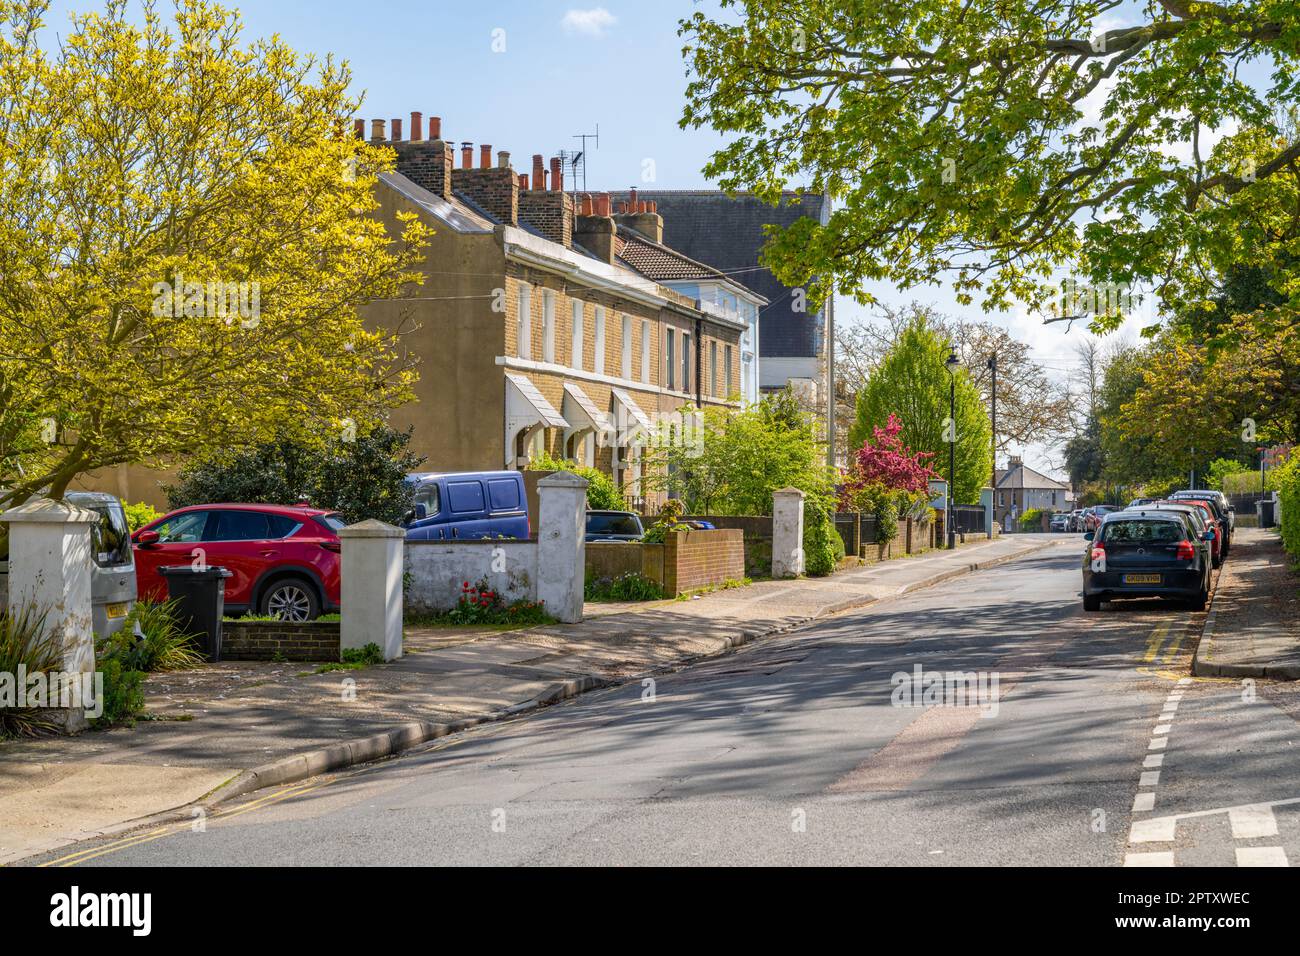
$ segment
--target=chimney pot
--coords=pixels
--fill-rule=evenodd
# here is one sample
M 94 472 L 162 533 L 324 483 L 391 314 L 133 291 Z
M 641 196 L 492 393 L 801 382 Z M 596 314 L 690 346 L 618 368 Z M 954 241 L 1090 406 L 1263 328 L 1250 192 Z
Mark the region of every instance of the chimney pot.
M 480 147 L 480 168 L 491 168 L 492 164 L 492 145 L 482 144 Z
M 441 127 L 441 118 L 436 116 L 431 116 L 429 122 L 428 138 L 431 140 L 438 140 L 442 138 Z
M 526 192 L 529 188 L 529 174 L 519 174 L 519 189 Z
M 595 200 L 595 215 L 605 217 L 611 216 L 611 198 L 609 193 L 601 193 L 596 195 Z
M 657 214 L 657 201 L 649 201 L 647 204 L 648 213 Z
M 552 157 L 550 161 L 550 189 L 553 191 L 563 191 L 563 183 L 562 160 L 558 157 Z
M 469 169 L 473 167 L 473 147 L 471 142 L 463 142 L 461 147 L 462 157 L 462 168 Z
M 391 141 L 398 142 L 403 139 L 402 132 L 402 120 L 399 118 L 393 118 L 391 121 Z
M 507 151 L 499 151 L 498 156 L 498 168 L 510 168 L 511 166 L 510 160 L 511 154 Z
M 412 111 L 410 115 L 410 137 L 411 141 L 421 141 L 423 138 L 423 114 L 419 111 Z
M 364 135 L 365 123 L 364 119 L 354 119 L 354 135 L 356 139 L 364 140 L 365 136 Z
M 545 183 L 544 160 L 542 154 L 534 154 L 532 167 L 532 189 L 540 189 L 544 188 Z
M 371 124 L 371 139 L 377 141 L 383 141 L 385 138 L 385 125 L 383 119 L 372 119 Z
M 636 210 L 637 196 L 637 190 L 634 188 L 630 188 L 627 209 L 628 213 L 634 213 Z

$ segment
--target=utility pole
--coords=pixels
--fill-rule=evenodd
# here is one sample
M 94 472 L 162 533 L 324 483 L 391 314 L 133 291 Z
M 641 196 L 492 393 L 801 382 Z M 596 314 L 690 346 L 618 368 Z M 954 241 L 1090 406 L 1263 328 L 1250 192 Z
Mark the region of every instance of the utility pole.
M 830 294 L 827 299 L 825 307 L 826 317 L 828 414 L 827 435 L 827 448 L 828 462 L 833 469 L 836 465 L 836 390 L 835 370 L 834 285 L 832 281 Z
M 987 523 L 986 535 L 990 540 L 993 536 L 993 522 L 996 512 L 997 436 L 997 357 L 995 351 L 988 360 L 987 367 L 991 373 L 991 414 L 992 436 L 992 461 L 990 495 L 990 506 Z

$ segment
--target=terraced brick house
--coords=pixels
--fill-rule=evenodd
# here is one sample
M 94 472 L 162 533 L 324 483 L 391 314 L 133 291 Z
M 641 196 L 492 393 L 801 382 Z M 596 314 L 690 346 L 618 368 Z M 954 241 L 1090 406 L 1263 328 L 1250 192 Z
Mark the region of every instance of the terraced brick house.
M 409 138 L 402 138 L 401 121 L 372 121 L 370 141 L 396 150 L 397 170 L 380 178 L 380 215 L 396 235 L 398 213 L 415 212 L 434 230 L 424 264 L 425 283 L 412 299 L 369 304 L 367 320 L 388 327 L 417 327 L 403 336 L 404 347 L 420 359 L 416 400 L 392 414 L 394 427 L 414 426 L 412 450 L 427 457 L 429 470 L 521 469 L 539 451 L 572 458 L 611 474 L 633 504 L 650 504 L 641 482 L 644 455 L 636 438 L 687 406 L 736 405 L 742 390 L 741 340 L 753 329 L 739 313 L 670 286 L 685 268 L 697 268 L 690 281 L 727 285 L 728 278 L 662 245 L 662 220 L 652 203 L 630 198 L 615 212 L 610 194 L 572 195 L 564 189 L 561 159 L 533 155 L 531 173 L 515 173 L 508 153 L 483 144 L 460 143 L 459 153 L 442 135 L 440 119 L 431 117 L 425 139 L 421 113 L 411 113 Z

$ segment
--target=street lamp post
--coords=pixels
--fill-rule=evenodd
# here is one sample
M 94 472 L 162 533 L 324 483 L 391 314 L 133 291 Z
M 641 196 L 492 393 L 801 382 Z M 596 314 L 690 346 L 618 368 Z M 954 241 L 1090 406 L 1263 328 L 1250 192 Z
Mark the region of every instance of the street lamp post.
M 986 533 L 987 538 L 992 539 L 993 535 L 993 517 L 996 513 L 997 461 L 997 359 L 995 351 L 987 361 L 987 367 L 991 373 L 991 418 L 992 440 L 992 461 L 990 495 L 990 505 L 986 517 L 987 524 Z
M 949 428 L 950 455 L 948 489 L 947 542 L 948 549 L 955 549 L 955 454 L 956 432 L 955 409 L 955 379 L 960 363 L 954 349 L 944 364 L 950 376 L 950 405 Z

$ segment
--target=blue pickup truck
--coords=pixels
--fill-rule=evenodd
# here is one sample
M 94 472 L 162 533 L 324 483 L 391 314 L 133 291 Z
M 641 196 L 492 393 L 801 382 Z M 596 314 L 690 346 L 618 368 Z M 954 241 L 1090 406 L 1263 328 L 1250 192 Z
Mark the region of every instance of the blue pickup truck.
M 409 473 L 406 479 L 414 488 L 414 506 L 403 522 L 409 540 L 468 540 L 499 537 L 526 539 L 532 535 L 523 478 L 519 471 L 496 471 L 448 473 Z

